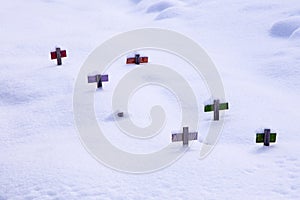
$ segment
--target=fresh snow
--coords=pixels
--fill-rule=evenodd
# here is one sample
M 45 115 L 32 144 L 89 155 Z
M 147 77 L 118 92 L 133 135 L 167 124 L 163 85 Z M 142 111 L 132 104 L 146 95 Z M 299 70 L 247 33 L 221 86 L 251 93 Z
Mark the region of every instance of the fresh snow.
M 172 199 L 300 199 L 300 127 L 299 123 L 300 77 L 300 4 L 298 0 L 278 1 L 268 0 L 237 1 L 205 0 L 146 0 L 108 1 L 34 0 L 28 1 L 12 0 L 1 3 L 0 11 L 0 55 L 1 59 L 0 90 L 0 200 L 37 199 Z M 221 75 L 230 109 L 225 116 L 225 124 L 220 138 L 214 150 L 204 159 L 199 159 L 199 153 L 208 125 L 212 118 L 212 113 L 201 114 L 199 142 L 195 142 L 184 156 L 172 165 L 156 172 L 145 174 L 129 174 L 113 170 L 97 162 L 82 146 L 73 117 L 73 91 L 76 78 L 83 63 L 94 49 L 111 37 L 125 31 L 148 27 L 165 28 L 179 32 L 191 38 L 204 48 L 215 64 Z M 149 123 L 149 109 L 154 105 L 160 103 L 166 110 L 168 120 L 165 133 L 146 141 L 133 140 L 123 135 L 111 134 L 107 131 L 116 129 L 112 120 L 109 99 L 117 80 L 135 67 L 122 64 L 124 60 L 119 59 L 109 69 L 115 81 L 104 84 L 105 90 L 95 92 L 95 107 L 97 119 L 106 131 L 106 135 L 111 142 L 120 148 L 129 152 L 142 153 L 154 152 L 169 144 L 172 129 L 179 130 L 180 108 L 173 94 L 166 90 L 158 87 L 145 87 L 135 93 L 129 106 L 132 118 L 139 126 L 145 126 Z M 196 95 L 199 101 L 199 110 L 210 97 L 202 80 L 194 75 L 193 71 L 171 55 L 151 50 L 146 50 L 142 53 L 162 59 L 160 64 L 171 66 L 184 75 L 195 91 L 202 91 Z M 255 133 L 265 128 L 269 128 L 278 133 L 277 143 L 267 147 L 255 143 Z M 68 57 L 63 59 L 63 65 L 59 67 L 50 58 L 49 52 L 54 50 L 57 45 L 67 50 Z M 146 95 L 152 94 L 153 99 L 148 99 Z

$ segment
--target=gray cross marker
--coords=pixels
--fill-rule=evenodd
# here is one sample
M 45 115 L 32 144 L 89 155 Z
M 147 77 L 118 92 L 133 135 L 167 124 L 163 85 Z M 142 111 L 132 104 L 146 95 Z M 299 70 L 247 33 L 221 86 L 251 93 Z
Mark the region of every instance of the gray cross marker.
M 174 142 L 183 141 L 183 145 L 188 145 L 190 139 L 191 140 L 197 140 L 198 138 L 198 132 L 189 132 L 188 127 L 183 127 L 183 132 L 181 133 L 176 133 L 172 134 L 172 142 Z

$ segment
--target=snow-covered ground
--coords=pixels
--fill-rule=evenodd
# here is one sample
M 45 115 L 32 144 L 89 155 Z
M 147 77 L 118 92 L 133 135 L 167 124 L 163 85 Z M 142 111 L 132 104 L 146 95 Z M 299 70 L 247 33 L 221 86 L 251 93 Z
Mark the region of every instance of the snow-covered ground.
M 298 0 L 279 1 L 269 0 L 254 0 L 250 1 L 232 0 L 225 1 L 217 0 L 154 0 L 108 1 L 34 0 L 28 1 L 13 0 L 1 3 L 0 12 L 0 70 L 0 199 L 154 199 L 300 199 L 300 127 L 299 123 L 300 77 L 300 4 Z M 145 27 L 167 28 L 188 36 L 204 48 L 214 62 L 222 78 L 230 110 L 226 111 L 225 124 L 220 139 L 211 154 L 204 159 L 198 159 L 201 142 L 195 142 L 184 156 L 172 165 L 156 172 L 136 175 L 113 170 L 97 162 L 82 146 L 73 117 L 73 91 L 76 78 L 83 63 L 94 49 L 109 38 L 122 32 Z M 177 119 L 178 105 L 171 94 L 156 87 L 146 87 L 144 92 L 138 93 L 133 97 L 130 106 L 133 118 L 143 126 L 148 123 L 147 109 L 153 104 L 145 94 L 152 94 L 154 103 L 161 102 L 166 108 L 168 116 L 175 123 Z M 166 132 L 158 143 L 147 142 L 146 148 L 123 137 L 121 141 L 117 136 L 111 136 L 111 141 L 121 148 L 133 152 L 143 153 L 159 149 L 170 142 L 169 136 Z M 277 143 L 267 147 L 255 143 L 255 133 L 264 128 L 270 128 L 278 133 Z M 50 61 L 49 54 L 57 45 L 67 50 L 68 56 L 61 67 L 57 67 L 55 61 Z M 202 115 L 202 125 L 211 121 L 211 114 Z M 98 123 L 107 124 L 106 117 L 97 114 Z M 205 102 L 209 96 L 206 92 L 200 98 L 199 105 Z M 176 62 L 165 63 L 180 69 Z M 96 103 L 96 110 L 107 109 Z M 123 66 L 115 77 L 126 71 Z M 192 76 L 185 77 L 189 81 L 193 81 Z M 159 53 L 148 51 L 150 56 Z M 106 92 L 112 87 L 107 83 Z M 95 100 L 103 95 L 98 93 Z

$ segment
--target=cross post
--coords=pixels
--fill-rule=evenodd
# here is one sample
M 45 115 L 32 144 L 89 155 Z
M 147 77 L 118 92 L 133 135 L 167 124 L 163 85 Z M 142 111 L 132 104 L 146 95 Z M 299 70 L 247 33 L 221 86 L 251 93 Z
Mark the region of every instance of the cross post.
M 188 146 L 189 142 L 189 140 L 197 140 L 198 136 L 198 132 L 189 132 L 189 128 L 187 127 L 183 127 L 183 132 L 181 133 L 176 133 L 172 134 L 172 142 L 177 142 L 181 141 L 183 142 L 183 146 Z
M 214 100 L 214 103 L 210 105 L 205 105 L 204 110 L 204 112 L 212 112 L 213 110 L 214 114 L 214 120 L 217 121 L 219 120 L 219 111 L 222 110 L 228 110 L 229 108 L 229 104 L 227 103 L 220 103 L 220 100 L 216 99 L 218 100 Z
M 94 75 L 88 76 L 88 83 L 97 83 L 97 88 L 102 88 L 102 83 L 104 82 L 108 82 L 109 80 L 108 75 L 105 75 L 98 74 Z
M 270 146 L 270 142 L 271 143 L 277 142 L 276 141 L 277 134 L 275 133 L 271 133 L 271 130 L 269 129 L 264 129 L 264 133 L 257 133 L 256 136 L 256 143 L 263 143 L 265 147 L 266 146 Z
M 57 63 L 57 65 L 62 65 L 61 52 L 61 50 L 58 46 L 56 49 Z

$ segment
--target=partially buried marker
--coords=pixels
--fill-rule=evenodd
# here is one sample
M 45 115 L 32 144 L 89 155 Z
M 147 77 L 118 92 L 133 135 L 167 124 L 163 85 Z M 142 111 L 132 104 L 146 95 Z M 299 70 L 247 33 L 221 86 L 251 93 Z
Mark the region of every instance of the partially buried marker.
M 50 52 L 51 58 L 51 60 L 56 59 L 57 59 L 57 65 L 62 65 L 62 59 L 60 58 L 67 57 L 67 55 L 66 50 L 62 50 L 58 47 L 57 46 L 56 51 L 52 52 Z
M 188 127 L 183 127 L 183 132 L 181 133 L 176 133 L 172 134 L 172 142 L 174 142 L 183 141 L 183 145 L 188 145 L 188 141 L 191 140 L 197 140 L 198 138 L 198 132 L 189 132 Z
M 271 133 L 271 130 L 269 129 L 264 129 L 264 133 L 257 133 L 256 136 L 256 143 L 264 143 L 264 146 L 269 146 L 271 142 L 272 143 L 276 142 L 276 138 L 277 134 L 275 133 Z
M 219 111 L 222 110 L 228 110 L 229 108 L 229 104 L 227 103 L 220 103 L 220 101 L 218 100 L 214 100 L 214 104 L 210 105 L 206 105 L 204 108 L 204 112 L 212 112 L 213 110 L 214 114 L 214 120 L 217 120 L 215 121 L 219 120 Z
M 141 63 L 148 63 L 148 57 L 140 57 L 140 54 L 135 54 L 135 57 L 127 58 L 126 63 L 127 64 L 134 64 L 139 65 Z
M 88 83 L 95 83 L 96 81 L 97 85 L 97 88 L 101 88 L 102 86 L 102 82 L 108 82 L 109 80 L 108 75 L 104 75 L 98 74 L 96 75 L 88 76 Z

